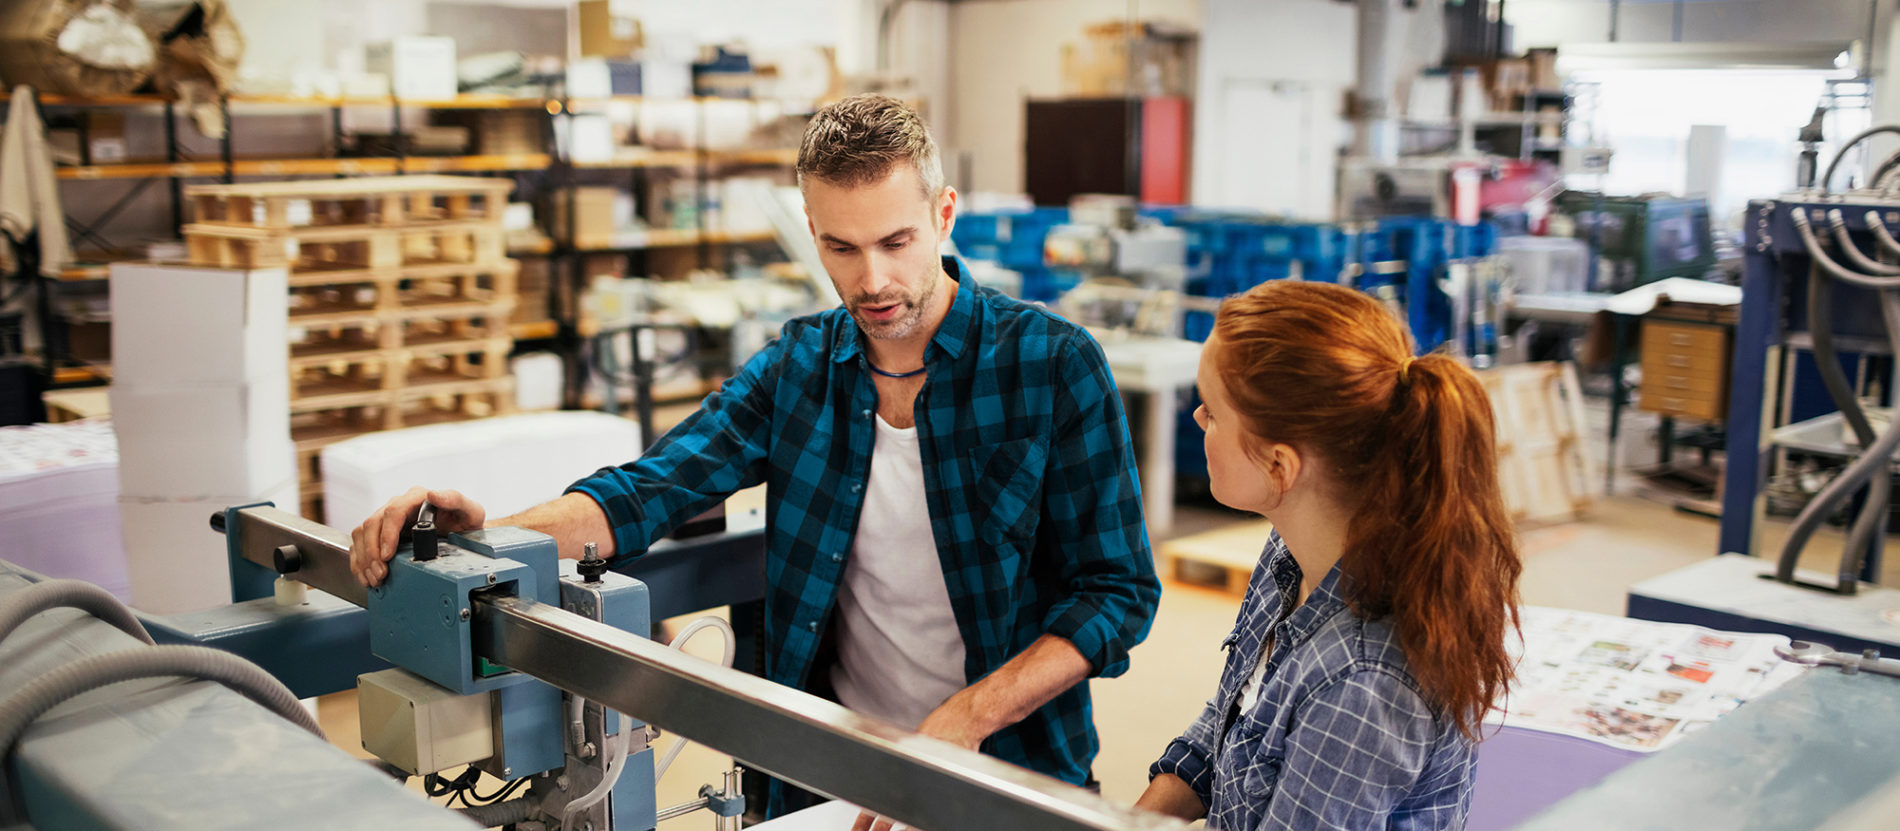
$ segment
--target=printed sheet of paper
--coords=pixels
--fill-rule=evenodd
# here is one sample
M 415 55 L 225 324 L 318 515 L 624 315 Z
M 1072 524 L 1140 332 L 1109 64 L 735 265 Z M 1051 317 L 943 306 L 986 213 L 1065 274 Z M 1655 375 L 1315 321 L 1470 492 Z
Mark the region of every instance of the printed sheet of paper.
M 1648 751 L 1661 749 L 1797 675 L 1803 668 L 1777 659 L 1772 648 L 1790 642 L 1785 636 L 1720 632 L 1696 626 L 1651 622 L 1562 609 L 1523 607 L 1522 642 L 1512 644 L 1519 670 L 1501 715 L 1494 712 L 1487 722 L 1582 737 L 1620 748 Z

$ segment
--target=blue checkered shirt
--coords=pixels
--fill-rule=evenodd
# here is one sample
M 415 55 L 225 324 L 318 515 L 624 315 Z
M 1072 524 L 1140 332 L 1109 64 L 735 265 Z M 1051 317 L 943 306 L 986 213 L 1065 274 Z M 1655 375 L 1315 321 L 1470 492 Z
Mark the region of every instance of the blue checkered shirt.
M 1168 772 L 1185 781 L 1202 800 L 1210 829 L 1459 829 L 1465 824 L 1475 763 L 1475 747 L 1422 700 L 1393 628 L 1385 621 L 1366 621 L 1352 614 L 1338 592 L 1340 573 L 1336 567 L 1296 610 L 1284 612 L 1296 602 L 1302 572 L 1276 531 L 1270 538 L 1252 578 L 1234 630 L 1222 644 L 1228 654 L 1215 699 L 1150 769 L 1150 777 Z M 1253 709 L 1236 713 L 1242 687 L 1257 667 L 1269 638 L 1274 643 Z
M 1101 678 L 1122 674 L 1130 651 L 1148 632 L 1159 597 L 1123 409 L 1100 346 L 1082 329 L 1042 309 L 977 286 L 959 261 L 946 257 L 943 265 L 958 281 L 951 308 L 924 354 L 927 379 L 914 404 L 930 523 L 952 608 L 966 648 L 964 677 L 980 680 L 1046 633 L 1068 639 Z M 787 322 L 778 338 L 636 461 L 598 472 L 571 487 L 598 500 L 615 530 L 616 562 L 639 554 L 673 527 L 746 487 L 767 484 L 766 671 L 774 682 L 807 689 L 860 518 L 875 440 L 876 391 L 854 320 L 841 307 Z M 985 753 L 1078 784 L 1085 782 L 1098 746 L 1087 684 L 1083 682 L 982 744 Z

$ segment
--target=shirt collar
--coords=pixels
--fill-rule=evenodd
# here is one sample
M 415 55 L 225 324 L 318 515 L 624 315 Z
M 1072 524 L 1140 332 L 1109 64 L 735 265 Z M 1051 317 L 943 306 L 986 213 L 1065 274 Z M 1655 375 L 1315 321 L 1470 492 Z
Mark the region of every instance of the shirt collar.
M 955 280 L 955 291 L 950 309 L 932 339 L 931 346 L 940 349 L 952 358 L 959 358 L 973 338 L 977 319 L 974 281 L 965 265 L 956 256 L 942 256 L 943 269 Z M 833 363 L 840 363 L 857 356 L 862 352 L 861 334 L 854 318 L 847 311 L 832 357 Z
M 1290 643 L 1302 642 L 1324 622 L 1346 606 L 1340 591 L 1342 572 L 1337 562 L 1320 583 L 1309 595 L 1306 601 L 1285 618 L 1285 640 Z M 1303 578 L 1303 571 L 1276 530 L 1270 540 L 1273 551 L 1269 558 L 1269 570 L 1282 593 L 1283 602 L 1291 604 L 1297 597 L 1298 588 Z

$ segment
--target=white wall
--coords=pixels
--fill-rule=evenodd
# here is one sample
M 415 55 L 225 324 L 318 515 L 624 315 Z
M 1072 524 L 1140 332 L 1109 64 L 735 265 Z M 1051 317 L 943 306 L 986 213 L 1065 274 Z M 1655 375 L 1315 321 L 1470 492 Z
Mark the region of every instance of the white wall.
M 1146 20 L 1166 20 L 1198 27 L 1203 7 L 1217 0 L 1065 0 L 965 0 L 949 7 L 950 106 L 937 120 L 938 137 L 946 152 L 946 170 L 955 182 L 959 154 L 967 153 L 972 165 L 970 186 L 981 191 L 1019 192 L 1023 189 L 1024 101 L 1032 97 L 1054 97 L 1062 94 L 1061 43 L 1081 42 L 1085 25 L 1128 18 L 1132 5 L 1136 17 Z M 1260 5 L 1281 5 L 1284 0 Z
M 1277 0 L 1268 4 L 1249 0 L 1205 0 L 1196 108 L 1193 187 L 1194 202 L 1199 205 L 1254 208 L 1314 219 L 1331 218 L 1338 151 L 1349 136 L 1341 114 L 1343 98 L 1355 79 L 1355 8 L 1330 0 Z

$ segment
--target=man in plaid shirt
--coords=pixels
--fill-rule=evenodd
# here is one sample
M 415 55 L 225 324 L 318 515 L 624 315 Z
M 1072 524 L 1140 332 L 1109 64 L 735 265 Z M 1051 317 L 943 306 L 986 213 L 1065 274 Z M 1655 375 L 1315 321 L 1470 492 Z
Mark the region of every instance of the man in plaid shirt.
M 590 540 L 617 564 L 639 555 L 671 529 L 750 485 L 767 484 L 766 672 L 770 680 L 833 697 L 854 709 L 1082 786 L 1098 747 L 1086 679 L 1120 675 L 1151 624 L 1160 592 L 1144 527 L 1129 435 L 1119 397 L 1100 348 L 1078 325 L 976 285 L 960 261 L 936 253 L 953 226 L 956 191 L 944 184 L 936 148 L 918 115 L 892 98 L 859 95 L 818 112 L 807 132 L 797 166 L 811 228 L 844 306 L 788 322 L 778 338 L 639 459 L 580 480 L 560 499 L 494 523 L 550 533 L 571 558 Z M 426 495 L 446 531 L 483 526 L 484 513 L 457 493 L 417 489 L 393 501 L 356 531 L 353 565 L 366 584 L 381 580 L 402 528 Z

